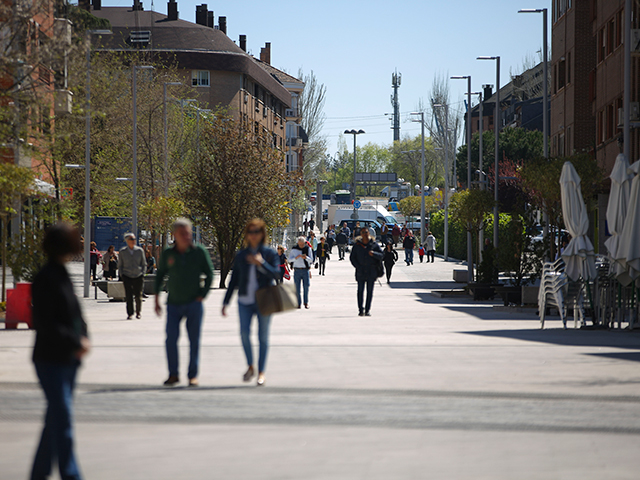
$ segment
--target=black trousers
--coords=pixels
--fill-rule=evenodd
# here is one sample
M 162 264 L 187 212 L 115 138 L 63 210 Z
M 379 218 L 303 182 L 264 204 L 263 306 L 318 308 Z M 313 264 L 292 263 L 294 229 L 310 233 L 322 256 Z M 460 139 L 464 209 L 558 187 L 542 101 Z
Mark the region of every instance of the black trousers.
M 345 256 L 346 244 L 338 244 L 338 248 L 339 258 L 340 260 L 344 260 Z
M 427 250 L 426 255 L 427 253 L 427 262 L 429 261 L 429 257 L 431 257 L 431 261 L 432 263 L 434 262 L 435 254 L 435 250 Z
M 358 306 L 359 312 L 370 312 L 373 294 L 375 279 L 368 279 L 366 280 L 358 280 L 358 287 L 357 294 Z M 364 301 L 364 295 L 365 285 L 366 287 L 367 296 L 366 299 L 366 304 Z M 362 307 L 364 302 L 364 308 Z
M 392 263 L 385 263 L 385 271 L 387 279 L 388 283 L 389 282 L 391 277 L 392 271 L 394 264 Z
M 320 257 L 318 258 L 319 262 L 319 274 L 322 275 L 324 274 L 326 266 L 326 262 L 327 258 L 325 257 Z
M 141 310 L 142 296 L 142 292 L 144 280 L 144 275 L 134 278 L 133 278 L 122 275 L 121 277 L 125 288 L 126 304 L 127 315 L 130 316 L 134 314 L 134 297 L 135 299 L 135 313 L 140 314 Z

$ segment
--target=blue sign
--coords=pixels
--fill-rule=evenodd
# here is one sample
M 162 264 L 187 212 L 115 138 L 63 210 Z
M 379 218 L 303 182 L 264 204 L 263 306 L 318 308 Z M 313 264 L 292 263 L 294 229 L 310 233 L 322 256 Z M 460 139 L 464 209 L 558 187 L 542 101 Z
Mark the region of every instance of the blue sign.
M 359 200 L 355 200 L 357 201 L 354 201 L 353 205 L 355 209 L 360 209 L 362 205 L 360 201 Z

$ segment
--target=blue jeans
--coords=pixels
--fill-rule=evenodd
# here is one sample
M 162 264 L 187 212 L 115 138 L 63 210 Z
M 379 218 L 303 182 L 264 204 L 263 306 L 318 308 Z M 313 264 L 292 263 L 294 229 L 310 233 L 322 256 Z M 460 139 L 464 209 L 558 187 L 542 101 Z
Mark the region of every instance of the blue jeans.
M 258 372 L 264 372 L 268 352 L 269 342 L 269 335 L 271 316 L 262 316 L 259 312 L 257 304 L 245 305 L 239 303 L 240 329 L 241 339 L 248 366 L 253 366 L 253 355 L 250 337 L 251 322 L 254 315 L 256 315 L 258 320 L 259 353 L 258 368 Z
M 166 345 L 166 349 L 169 372 L 169 376 L 178 376 L 178 347 L 177 345 L 180 332 L 180 323 L 182 318 L 186 317 L 186 326 L 190 344 L 190 361 L 188 369 L 188 379 L 196 378 L 198 374 L 200 336 L 203 312 L 203 307 L 202 302 L 196 301 L 187 304 L 181 305 L 167 304 Z
M 309 303 L 308 299 L 309 283 L 309 270 L 303 269 L 294 269 L 294 283 L 296 288 L 298 304 L 300 306 L 304 303 L 305 306 Z M 301 288 L 303 288 L 303 298 L 304 302 L 301 301 Z
M 76 375 L 79 363 L 67 364 L 59 364 L 44 362 L 37 362 L 34 366 L 47 401 L 47 407 L 44 426 L 38 448 L 35 457 L 31 474 L 31 480 L 47 479 L 51 474 L 52 464 L 56 458 L 62 480 L 78 480 L 82 478 L 80 474 L 73 449 L 72 409 Z
M 411 249 L 405 248 L 405 261 L 407 264 L 412 263 L 413 263 L 413 249 Z

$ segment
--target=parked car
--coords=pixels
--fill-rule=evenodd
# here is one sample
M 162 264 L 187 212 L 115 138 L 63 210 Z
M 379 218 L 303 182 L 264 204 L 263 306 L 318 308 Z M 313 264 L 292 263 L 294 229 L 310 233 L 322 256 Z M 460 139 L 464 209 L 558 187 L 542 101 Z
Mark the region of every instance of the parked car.
M 324 221 L 328 219 L 328 208 L 325 208 L 322 213 L 323 221 Z
M 309 199 L 309 201 L 313 203 L 316 202 L 317 198 L 317 192 L 311 192 Z

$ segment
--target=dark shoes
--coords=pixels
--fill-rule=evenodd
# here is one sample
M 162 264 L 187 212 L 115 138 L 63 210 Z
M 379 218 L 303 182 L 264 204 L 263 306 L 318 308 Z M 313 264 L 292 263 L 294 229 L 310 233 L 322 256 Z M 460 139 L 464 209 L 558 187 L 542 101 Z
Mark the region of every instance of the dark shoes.
M 165 386 L 173 386 L 178 383 L 179 383 L 179 377 L 177 376 L 171 375 L 164 383 Z M 191 378 L 190 381 L 191 383 Z
M 360 311 L 358 315 L 359 316 L 364 316 L 365 315 L 363 311 Z
M 371 315 L 371 313 L 370 312 L 366 312 L 365 311 L 364 316 L 370 317 Z
M 254 370 L 253 366 L 249 366 L 248 370 L 247 370 L 243 376 L 243 381 L 245 382 L 249 382 L 253 377 L 255 373 Z
M 136 319 L 141 319 L 141 314 L 139 313 L 137 314 L 136 315 Z
M 309 309 L 310 308 L 308 304 L 303 305 L 305 306 L 305 309 Z

